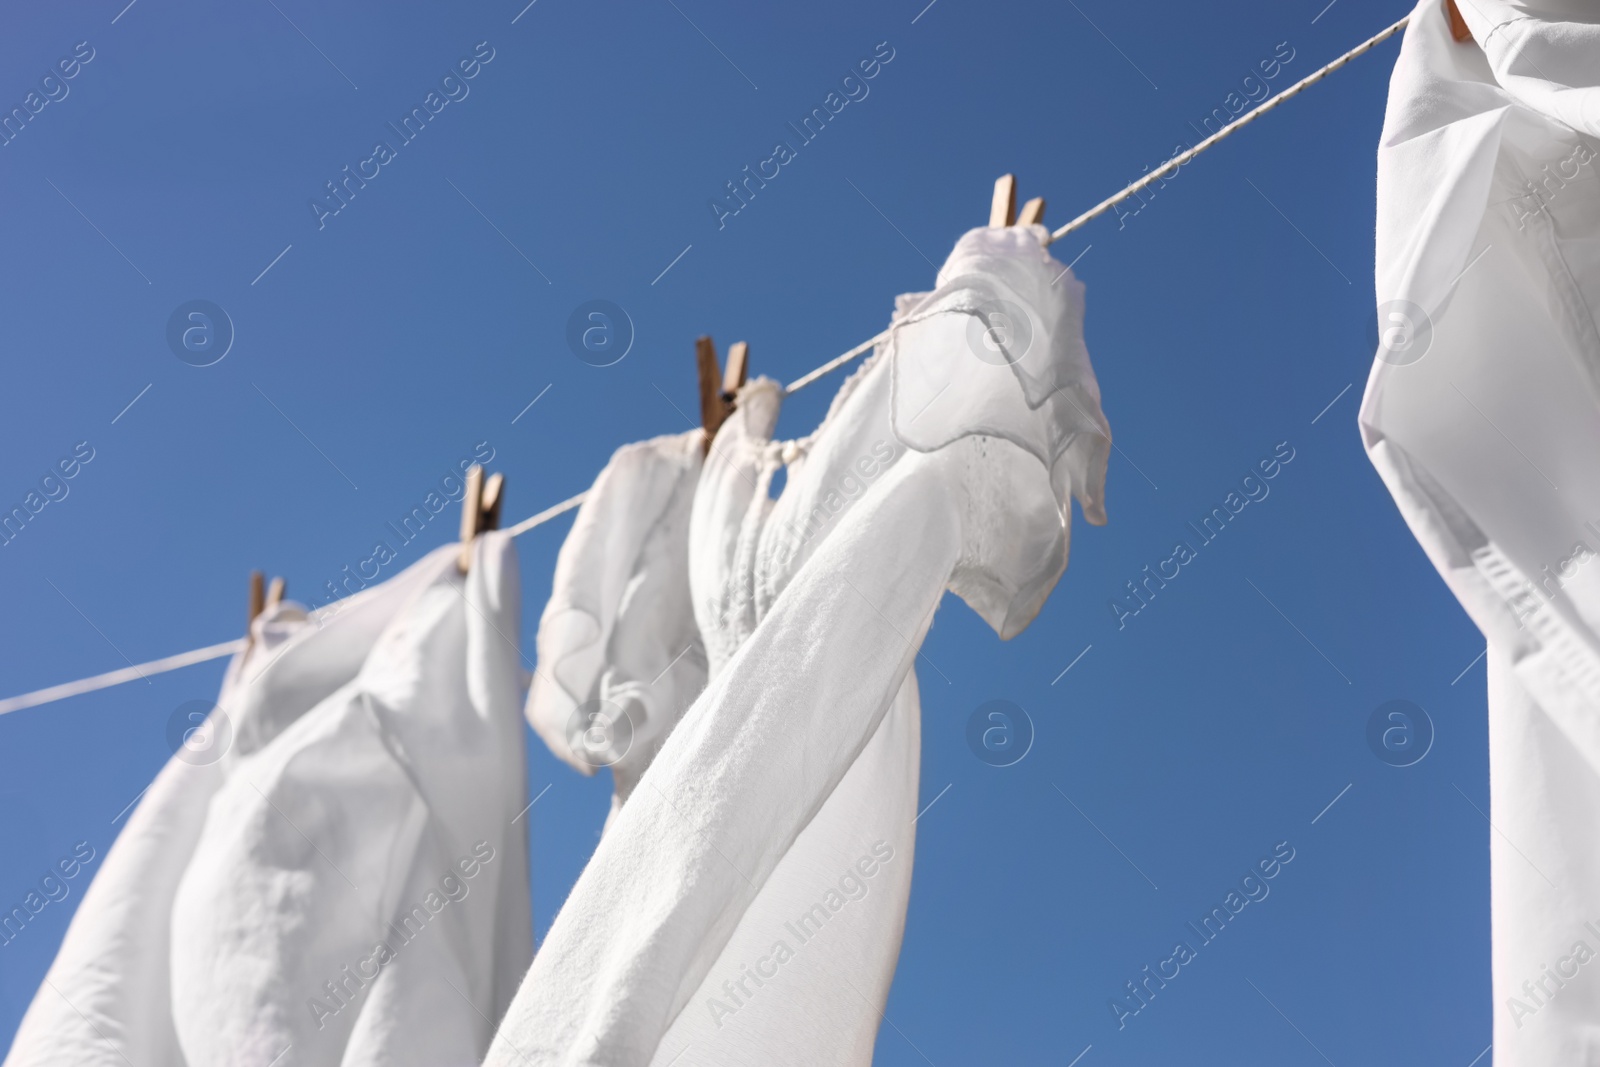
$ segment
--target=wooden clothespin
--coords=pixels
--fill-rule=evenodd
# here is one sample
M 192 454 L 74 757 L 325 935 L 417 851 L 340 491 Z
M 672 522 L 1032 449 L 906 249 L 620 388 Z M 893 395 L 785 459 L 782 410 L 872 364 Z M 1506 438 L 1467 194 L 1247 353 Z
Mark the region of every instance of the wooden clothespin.
M 1016 209 L 1016 177 L 1007 173 L 996 181 L 991 206 L 989 225 L 993 227 L 1025 226 L 1042 223 L 1046 205 L 1043 197 L 1032 198 L 1025 203 L 1019 214 Z
M 746 381 L 748 370 L 748 343 L 741 341 L 730 346 L 725 371 L 719 368 L 714 342 L 709 336 L 702 336 L 696 340 L 696 360 L 699 383 L 704 437 L 703 452 L 709 450 L 710 442 L 722 424 L 734 410 L 738 391 Z
M 260 571 L 252 571 L 250 575 L 249 607 L 248 612 L 247 629 L 263 611 L 276 607 L 282 600 L 286 591 L 286 579 L 282 577 L 274 577 L 264 593 L 264 574 Z
M 1444 5 L 1453 39 L 1459 43 L 1468 41 L 1472 39 L 1471 32 L 1460 12 L 1455 0 L 1445 0 Z
M 704 440 L 702 449 L 707 452 L 711 440 L 728 414 L 726 402 L 722 399 L 721 375 L 713 340 L 708 336 L 701 336 L 696 341 L 696 362 L 699 385 Z
M 473 541 L 481 532 L 498 529 L 504 496 L 504 476 L 500 472 L 486 478 L 481 465 L 473 465 L 466 473 L 461 518 L 458 568 L 461 573 L 466 574 L 470 567 Z
M 286 581 L 282 576 L 273 578 L 269 588 L 265 588 L 264 577 L 262 571 L 252 571 L 249 580 L 249 600 L 247 624 L 247 640 L 253 640 L 253 621 L 265 611 L 277 606 L 282 600 L 286 590 Z
M 1016 220 L 1016 177 L 1011 174 L 1004 174 L 995 183 L 988 226 L 995 227 L 1010 227 Z
M 264 574 L 259 570 L 250 572 L 249 581 L 249 596 L 247 620 L 247 634 L 249 633 L 255 618 L 261 614 L 265 606 Z
M 723 378 L 722 397 L 731 412 L 739 390 L 746 382 L 748 367 L 748 342 L 740 341 L 732 344 L 729 349 L 727 362 Z

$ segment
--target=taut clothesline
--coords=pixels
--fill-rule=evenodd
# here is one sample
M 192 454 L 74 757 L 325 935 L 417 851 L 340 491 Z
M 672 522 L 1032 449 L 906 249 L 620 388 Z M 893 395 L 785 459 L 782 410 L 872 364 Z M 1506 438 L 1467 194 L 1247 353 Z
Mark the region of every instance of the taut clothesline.
M 1050 233 L 1049 244 L 1075 231 L 1120 203 L 1135 195 L 1239 129 L 1255 120 L 1405 28 L 1410 20 L 1408 15 L 1329 63 L 1275 95 L 1152 171 Z M 888 329 L 797 379 L 786 387 L 786 393 L 793 393 L 858 357 L 889 336 Z
M 1049 243 L 1066 236 L 1180 167 L 1202 152 L 1405 28 L 1409 21 L 1407 16 L 1255 107 L 1191 147 L 1049 234 Z M 241 650 L 247 643 L 247 637 L 238 639 L 0 700 L 0 715 L 86 693 L 226 656 Z M 855 359 L 890 337 L 887 329 L 816 368 L 785 386 L 785 394 L 795 393 Z M 587 493 L 579 493 L 506 529 L 513 538 L 580 506 Z

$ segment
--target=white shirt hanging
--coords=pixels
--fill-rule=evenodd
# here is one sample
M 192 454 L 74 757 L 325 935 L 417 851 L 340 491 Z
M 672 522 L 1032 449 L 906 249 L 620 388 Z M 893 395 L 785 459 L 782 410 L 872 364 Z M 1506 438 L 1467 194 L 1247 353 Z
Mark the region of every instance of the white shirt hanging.
M 906 684 L 923 635 L 946 587 L 958 593 L 1006 638 L 1031 622 L 1066 565 L 1068 494 L 1077 494 L 1090 518 L 1101 522 L 1107 431 L 1081 337 L 1082 287 L 1041 246 L 1042 228 L 975 230 L 961 239 L 930 295 L 901 299 L 894 335 L 843 391 L 774 505 L 764 483 L 783 450 L 765 442 L 777 404 L 772 383 L 751 382 L 714 444 L 698 496 L 690 578 L 714 676 L 657 756 L 573 889 L 502 1026 L 486 1064 L 663 1064 L 688 1045 L 680 1063 L 864 1063 L 897 951 L 912 849 L 916 770 L 915 689 Z M 1029 338 L 991 332 L 997 300 Z M 882 906 L 876 940 L 854 919 Z M 829 986 L 840 964 L 864 968 Z M 862 758 L 877 768 L 852 779 Z M 704 1001 L 720 995 L 731 1015 Z
M 1600 816 L 1600 564 L 1600 467 L 1600 159 L 1600 29 L 1593 4 L 1559 0 L 1536 7 L 1500 0 L 1462 0 L 1459 7 L 1478 44 L 1452 41 L 1441 3 L 1423 0 L 1413 13 L 1394 73 L 1379 153 L 1376 276 L 1380 346 L 1359 417 L 1366 448 L 1424 549 L 1488 640 L 1493 978 L 1495 1063 L 1513 1065 L 1578 1064 L 1600 1059 L 1600 985 L 1571 979 L 1600 951 L 1600 853 L 1594 831 Z

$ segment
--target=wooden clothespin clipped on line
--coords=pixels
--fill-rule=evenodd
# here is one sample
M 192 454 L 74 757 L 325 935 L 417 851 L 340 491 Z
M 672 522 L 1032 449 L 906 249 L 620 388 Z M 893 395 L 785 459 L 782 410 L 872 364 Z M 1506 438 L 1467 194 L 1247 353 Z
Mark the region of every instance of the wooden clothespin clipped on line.
M 1019 215 L 1016 209 L 1016 177 L 1007 173 L 996 181 L 991 206 L 989 225 L 993 227 L 1007 227 L 1015 225 L 1025 225 L 1042 224 L 1046 203 L 1041 196 L 1026 201 Z
M 470 568 L 473 540 L 479 533 L 498 529 L 504 496 L 504 475 L 499 473 L 486 477 L 482 465 L 473 465 L 466 473 L 462 509 L 458 569 L 464 575 Z
M 252 571 L 249 580 L 249 600 L 247 624 L 247 640 L 253 640 L 253 621 L 266 610 L 277 606 L 282 600 L 286 591 L 286 579 L 280 576 L 272 579 L 269 589 L 265 584 L 262 571 Z
M 696 360 L 699 383 L 704 437 L 702 448 L 703 454 L 709 450 L 711 441 L 722 424 L 734 410 L 737 393 L 746 381 L 748 370 L 748 343 L 741 341 L 730 345 L 725 371 L 718 366 L 718 360 L 713 340 L 707 335 L 696 340 Z
M 1453 39 L 1459 43 L 1468 41 L 1472 39 L 1471 32 L 1460 12 L 1455 0 L 1444 0 L 1444 5 Z

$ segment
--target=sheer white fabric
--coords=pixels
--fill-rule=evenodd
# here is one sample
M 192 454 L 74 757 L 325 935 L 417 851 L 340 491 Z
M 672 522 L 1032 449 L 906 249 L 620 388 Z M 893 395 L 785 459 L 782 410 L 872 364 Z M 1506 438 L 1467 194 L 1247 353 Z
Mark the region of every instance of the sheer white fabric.
M 1490 797 L 1495 1061 L 1515 1066 L 1600 1061 L 1600 987 L 1585 982 L 1566 989 L 1577 961 L 1599 952 L 1600 853 L 1593 843 L 1600 808 L 1600 566 L 1600 467 L 1600 205 L 1600 20 L 1592 3 L 1552 0 L 1536 5 L 1487 0 L 1459 4 L 1477 44 L 1453 42 L 1440 4 L 1424 0 L 1413 13 L 1393 76 L 1378 160 L 1377 292 L 1381 344 L 1359 417 L 1367 450 L 1425 551 L 1489 641 L 1491 768 Z M 1563 959 L 1570 970 L 1545 978 Z
M 702 465 L 702 431 L 695 430 L 619 448 L 592 486 L 557 557 L 551 596 L 542 615 L 536 641 L 536 671 L 525 709 L 528 720 L 555 755 L 585 774 L 610 765 L 615 783 L 612 819 L 706 680 L 705 653 L 692 610 L 687 570 L 690 511 Z
M 913 449 L 930 452 L 963 436 L 983 434 L 1009 440 L 1050 468 L 1061 505 L 1073 494 L 1091 524 L 1104 524 L 1104 479 L 1111 439 L 1083 335 L 1084 285 L 1049 255 L 1034 227 L 976 229 L 964 237 L 939 272 L 934 292 L 900 296 L 889 346 L 893 367 L 892 427 L 900 440 Z M 1010 374 L 1016 385 L 997 380 Z
M 1027 625 L 1066 565 L 1068 519 L 1064 491 L 1098 501 L 1105 462 L 1061 463 L 1086 424 L 1105 427 L 1086 362 L 1076 370 L 1082 415 L 1028 383 L 1065 380 L 1047 364 L 968 377 L 958 361 L 973 314 L 957 306 L 924 315 L 914 345 L 897 331 L 893 355 L 879 352 L 843 387 L 821 429 L 802 443 L 769 442 L 780 397 L 774 382 L 752 381 L 714 441 L 695 497 L 689 579 L 712 673 L 707 689 L 679 723 L 573 889 L 495 1040 L 487 1064 L 638 1065 L 650 1063 L 866 1064 L 897 956 L 913 853 L 919 728 L 912 664 L 944 589 L 956 590 L 1005 637 Z M 934 375 L 978 391 L 966 402 L 985 418 L 962 431 L 947 408 L 918 452 L 896 435 L 897 418 L 889 368 L 918 362 L 925 345 Z M 993 254 L 1040 306 L 1025 310 L 1040 324 L 1070 323 L 1070 272 L 1037 249 L 1042 230 L 1033 230 L 1033 247 L 987 230 L 965 235 L 950 262 Z M 788 460 L 787 485 L 776 503 L 769 497 L 770 476 Z M 1033 342 L 1060 359 L 1069 351 L 1042 329 Z M 989 435 L 1007 427 L 1038 449 Z M 901 298 L 902 313 L 922 298 Z

